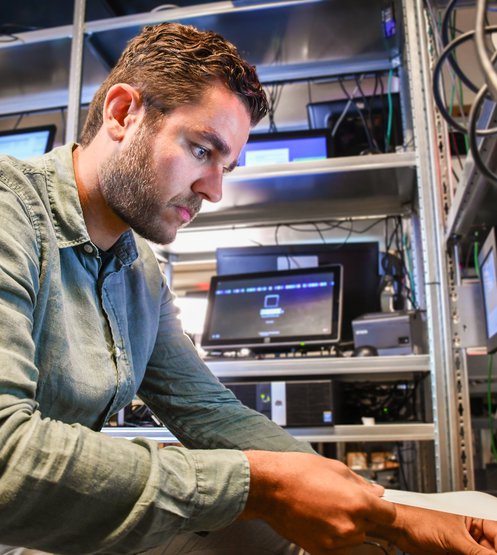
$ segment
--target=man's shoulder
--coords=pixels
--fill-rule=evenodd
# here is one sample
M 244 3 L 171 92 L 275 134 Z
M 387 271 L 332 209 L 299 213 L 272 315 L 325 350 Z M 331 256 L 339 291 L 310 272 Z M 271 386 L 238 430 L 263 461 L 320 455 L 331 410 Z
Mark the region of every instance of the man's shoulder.
M 0 189 L 9 194 L 15 195 L 23 205 L 32 206 L 39 203 L 45 195 L 43 192 L 45 180 L 43 176 L 43 167 L 35 160 L 21 160 L 9 155 L 0 154 Z

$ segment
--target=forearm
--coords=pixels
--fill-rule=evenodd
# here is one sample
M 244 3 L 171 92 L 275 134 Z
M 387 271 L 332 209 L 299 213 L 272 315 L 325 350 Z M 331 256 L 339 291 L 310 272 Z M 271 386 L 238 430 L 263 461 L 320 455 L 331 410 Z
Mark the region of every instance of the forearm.
M 315 453 L 308 443 L 293 438 L 290 434 L 258 412 L 242 406 L 230 390 L 225 388 L 200 359 L 191 342 L 181 331 L 174 319 L 168 318 L 168 325 L 162 324 L 167 330 L 167 335 L 159 334 L 156 347 L 138 394 L 185 446 L 192 448 L 210 449 L 223 448 L 247 450 L 252 449 L 272 451 L 299 451 Z
M 390 523 L 377 523 L 370 533 L 373 537 L 384 539 L 412 555 L 424 555 L 428 553 L 435 555 L 445 555 L 449 553 L 456 555 L 489 555 L 496 552 L 497 542 L 497 522 L 468 517 L 399 504 L 395 504 L 395 518 Z
M 249 474 L 247 460 L 240 451 L 191 451 L 173 447 L 160 449 L 152 442 L 115 439 L 79 426 L 70 426 L 20 412 L 4 422 L 0 432 L 0 463 L 3 469 L 0 491 L 0 542 L 13 545 L 29 545 L 47 551 L 61 553 L 89 553 L 96 549 L 111 553 L 134 553 L 165 542 L 179 532 L 217 529 L 225 526 L 235 519 L 244 506 L 249 486 Z
M 394 517 L 394 506 L 378 497 L 384 492 L 382 487 L 368 483 L 338 461 L 304 453 L 275 453 L 249 450 L 246 454 L 250 464 L 251 474 L 249 496 L 241 519 L 263 519 L 283 536 L 312 553 L 318 553 L 362 543 L 375 522 L 391 522 Z
M 489 521 L 391 503 L 380 498 L 383 488 L 367 483 L 340 462 L 301 453 L 281 453 L 247 452 L 251 470 L 250 490 L 246 506 L 240 518 L 244 519 L 261 518 L 265 520 L 282 535 L 313 554 L 327 553 L 361 544 L 369 536 L 385 539 L 411 555 L 447 555 L 490 555 L 497 552 L 497 522 Z

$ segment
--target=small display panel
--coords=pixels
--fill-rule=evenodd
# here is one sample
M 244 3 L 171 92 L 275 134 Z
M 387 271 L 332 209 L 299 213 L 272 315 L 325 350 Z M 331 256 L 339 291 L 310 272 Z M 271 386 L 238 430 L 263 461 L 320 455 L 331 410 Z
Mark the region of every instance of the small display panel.
M 329 133 L 325 130 L 319 131 L 308 131 L 286 132 L 255 134 L 250 136 L 248 141 L 242 150 L 238 162 L 238 166 L 256 166 L 272 164 L 280 164 L 292 162 L 311 161 L 326 159 L 330 154 Z
M 497 351 L 497 246 L 495 234 L 495 229 L 492 229 L 483 244 L 479 257 L 479 261 L 485 319 L 486 323 L 487 349 L 489 353 Z
M 0 154 L 7 154 L 23 160 L 45 154 L 52 148 L 56 129 L 53 125 L 44 126 L 18 129 L 0 132 Z
M 215 276 L 211 280 L 206 321 L 202 338 L 202 346 L 206 349 L 225 349 L 241 348 L 285 350 L 293 348 L 303 348 L 309 344 L 327 345 L 340 341 L 342 294 L 342 268 L 339 264 L 326 267 L 236 275 Z

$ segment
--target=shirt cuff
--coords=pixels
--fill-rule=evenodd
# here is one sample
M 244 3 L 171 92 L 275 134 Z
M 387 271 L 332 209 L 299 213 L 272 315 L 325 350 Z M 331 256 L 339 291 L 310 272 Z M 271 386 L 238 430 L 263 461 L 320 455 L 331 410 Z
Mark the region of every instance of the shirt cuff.
M 194 479 L 194 484 L 185 484 L 190 491 L 189 515 L 184 524 L 183 531 L 208 531 L 224 528 L 233 522 L 244 509 L 248 496 L 250 484 L 250 467 L 247 457 L 242 451 L 227 449 L 201 450 L 190 450 L 183 448 L 177 448 L 189 461 L 190 479 Z M 170 489 L 171 484 L 169 479 L 168 487 L 162 484 L 162 491 Z M 161 451 L 169 451 L 175 447 L 167 447 Z
M 238 517 L 246 505 L 250 486 L 250 466 L 246 455 L 241 451 L 225 449 L 192 451 L 197 477 L 198 492 L 200 497 L 200 504 L 198 516 L 202 523 L 202 530 L 212 530 L 226 527 Z

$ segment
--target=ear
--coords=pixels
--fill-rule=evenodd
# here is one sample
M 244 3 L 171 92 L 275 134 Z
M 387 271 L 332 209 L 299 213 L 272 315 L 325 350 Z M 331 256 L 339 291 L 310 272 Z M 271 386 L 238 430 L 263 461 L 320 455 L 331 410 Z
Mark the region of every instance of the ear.
M 143 105 L 140 92 L 135 88 L 130 85 L 124 83 L 120 83 L 112 86 L 107 93 L 104 103 L 103 112 L 103 125 L 112 140 L 120 142 L 124 139 L 128 131 L 139 123 L 143 109 Z

